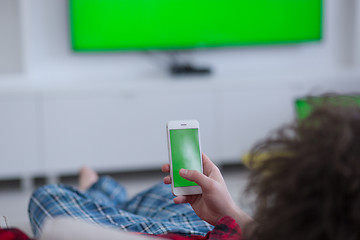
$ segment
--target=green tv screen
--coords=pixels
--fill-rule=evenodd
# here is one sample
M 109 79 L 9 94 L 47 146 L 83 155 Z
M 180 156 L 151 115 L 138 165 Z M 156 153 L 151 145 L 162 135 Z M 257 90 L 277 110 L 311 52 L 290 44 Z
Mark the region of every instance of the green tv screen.
M 322 0 L 69 0 L 70 20 L 72 47 L 75 51 L 152 50 L 161 50 L 203 48 L 256 45 L 300 43 L 300 42 L 319 41 L 322 35 Z

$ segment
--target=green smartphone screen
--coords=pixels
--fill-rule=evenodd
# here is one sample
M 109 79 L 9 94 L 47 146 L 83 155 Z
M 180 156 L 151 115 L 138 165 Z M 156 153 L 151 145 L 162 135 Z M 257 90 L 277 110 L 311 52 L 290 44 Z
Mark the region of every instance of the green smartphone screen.
M 173 177 L 174 187 L 178 187 L 197 186 L 196 183 L 185 179 L 180 176 L 179 171 L 181 168 L 195 170 L 201 172 L 201 157 L 199 139 L 199 133 L 198 129 L 171 129 L 170 132 L 170 139 L 171 153 L 173 173 Z

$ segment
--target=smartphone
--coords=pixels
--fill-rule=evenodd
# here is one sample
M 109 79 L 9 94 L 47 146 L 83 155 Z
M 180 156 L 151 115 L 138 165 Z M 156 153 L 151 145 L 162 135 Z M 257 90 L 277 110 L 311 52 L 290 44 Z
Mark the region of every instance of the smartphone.
M 201 194 L 202 190 L 200 186 L 194 182 L 185 179 L 180 176 L 179 171 L 181 168 L 195 170 L 203 173 L 203 168 L 201 152 L 199 121 L 195 120 L 184 120 L 182 121 L 169 121 L 167 124 L 167 137 L 169 157 L 172 192 L 175 196 L 184 195 L 190 195 Z

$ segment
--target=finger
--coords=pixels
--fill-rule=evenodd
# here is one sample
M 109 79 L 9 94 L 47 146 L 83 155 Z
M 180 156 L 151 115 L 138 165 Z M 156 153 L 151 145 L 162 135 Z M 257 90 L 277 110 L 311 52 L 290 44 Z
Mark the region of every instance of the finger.
M 203 164 L 204 174 L 208 176 L 211 172 L 214 169 L 218 167 L 210 160 L 210 159 L 206 154 L 202 153 L 202 158 Z
M 178 204 L 187 203 L 188 203 L 188 197 L 186 196 L 178 196 L 174 198 L 174 203 Z
M 167 184 L 171 184 L 171 180 L 170 176 L 165 176 L 163 180 L 164 183 Z
M 211 176 L 211 178 L 219 182 L 224 182 L 224 180 L 222 176 L 221 172 L 217 166 L 210 160 L 208 156 L 203 153 L 202 155 L 203 163 L 203 171 L 205 175 L 209 177 Z
M 171 172 L 170 171 L 170 165 L 167 163 L 163 165 L 162 166 L 161 168 L 162 172 L 167 173 Z
M 208 191 L 210 190 L 214 180 L 206 176 L 198 171 L 194 170 L 182 169 L 180 169 L 179 174 L 180 172 L 180 176 L 190 181 L 192 181 L 200 185 L 203 190 L 204 191 Z

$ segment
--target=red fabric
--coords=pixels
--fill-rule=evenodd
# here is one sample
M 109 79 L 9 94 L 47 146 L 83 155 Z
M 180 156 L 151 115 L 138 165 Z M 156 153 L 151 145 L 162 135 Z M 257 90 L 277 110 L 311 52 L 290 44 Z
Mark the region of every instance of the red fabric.
M 0 240 L 31 240 L 27 235 L 20 230 L 15 228 L 10 228 L 8 229 L 0 229 Z
M 162 235 L 158 235 L 158 237 L 175 240 L 218 240 L 222 239 L 231 240 L 241 240 L 242 238 L 242 232 L 240 227 L 232 217 L 226 216 L 221 219 L 216 225 L 214 229 L 206 234 L 206 236 L 198 236 L 194 235 L 190 236 L 183 236 L 178 234 L 170 233 Z

